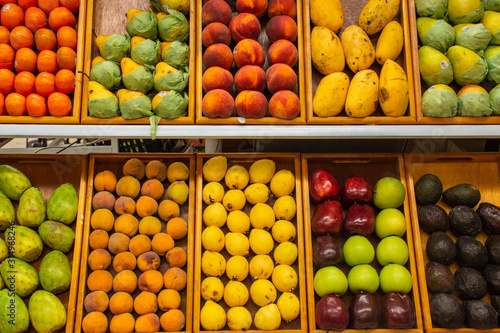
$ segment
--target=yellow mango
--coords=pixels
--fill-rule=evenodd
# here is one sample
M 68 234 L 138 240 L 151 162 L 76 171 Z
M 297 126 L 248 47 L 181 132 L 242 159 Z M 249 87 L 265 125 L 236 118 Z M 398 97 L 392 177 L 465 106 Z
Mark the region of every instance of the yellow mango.
M 95 81 L 89 81 L 88 86 L 88 92 L 89 100 L 99 99 L 104 98 L 110 97 L 114 97 L 115 95 L 104 87 L 104 86 L 99 83 Z
M 161 101 L 163 98 L 169 91 L 162 91 L 158 93 L 157 93 L 153 99 L 152 102 L 152 107 L 153 111 L 155 110 L 157 106 Z
M 337 72 L 325 76 L 320 82 L 314 95 L 313 102 L 313 112 L 320 117 L 330 117 L 338 115 L 344 108 L 350 81 L 348 75 L 342 72 Z
M 104 43 L 112 36 L 110 35 L 100 35 L 96 37 L 95 42 L 96 45 L 100 52 L 102 50 Z
M 125 57 L 126 58 L 122 58 L 120 63 L 121 67 L 122 74 L 125 76 L 132 72 L 134 70 L 145 66 L 142 66 L 133 61 L 131 58 Z
M 160 12 L 159 12 L 156 14 L 158 22 L 163 18 L 167 16 L 167 14 Z
M 96 57 L 92 60 L 91 67 L 95 66 L 96 64 L 107 60 L 105 59 L 101 56 L 98 56 Z
M 402 50 L 404 42 L 403 30 L 400 24 L 396 21 L 391 21 L 385 26 L 380 35 L 377 42 L 375 54 L 376 56 L 376 60 L 380 65 L 384 65 L 385 61 L 388 59 L 395 61 L 399 56 Z
M 146 40 L 146 38 L 139 36 L 135 36 L 131 38 L 131 51 L 141 42 Z
M 340 72 L 344 70 L 345 66 L 345 60 L 344 53 L 340 39 L 337 36 L 332 30 L 324 27 L 317 26 L 313 28 L 311 35 L 311 45 L 312 63 L 317 70 L 324 75 L 327 75 L 336 72 Z
M 337 34 L 343 26 L 344 22 L 344 16 L 342 4 L 340 0 L 310 0 L 310 13 L 311 21 L 314 25 L 319 26 L 325 27 L 331 30 Z
M 466 93 L 476 92 L 488 94 L 488 91 L 483 88 L 483 87 L 476 85 L 467 85 L 460 89 L 460 90 L 457 95 L 458 96 L 459 96 Z
M 132 99 L 140 97 L 145 97 L 147 96 L 138 91 L 133 91 L 125 89 L 121 89 L 117 91 L 116 96 L 118 97 L 120 105 L 125 102 Z
M 405 115 L 409 102 L 409 86 L 407 76 L 403 68 L 398 64 L 389 58 L 383 66 L 380 75 L 380 80 L 378 96 L 379 103 L 382 110 L 386 116 L 391 116 L 395 117 Z
M 161 55 L 163 58 L 163 55 L 168 48 L 173 42 L 161 42 Z
M 378 95 L 379 79 L 377 73 L 369 69 L 362 70 L 355 74 L 351 81 L 347 95 L 345 108 L 346 114 L 351 117 L 368 117 L 376 111 L 378 104 Z
M 375 51 L 372 43 L 365 31 L 358 26 L 354 25 L 351 25 L 342 32 L 341 40 L 347 64 L 351 70 L 355 73 L 361 70 L 368 69 L 373 63 L 375 59 Z
M 358 24 L 368 35 L 374 34 L 380 31 L 391 21 L 392 21 L 397 14 L 399 10 L 401 0 L 371 0 L 366 3 L 361 12 L 359 17 Z
M 161 77 L 172 72 L 177 71 L 177 69 L 171 66 L 164 62 L 159 62 L 156 66 L 155 77 L 154 75 L 154 80 L 156 80 Z
M 128 25 L 131 20 L 137 15 L 142 13 L 142 11 L 138 9 L 133 8 L 128 11 L 126 17 L 127 15 L 127 21 L 126 25 Z

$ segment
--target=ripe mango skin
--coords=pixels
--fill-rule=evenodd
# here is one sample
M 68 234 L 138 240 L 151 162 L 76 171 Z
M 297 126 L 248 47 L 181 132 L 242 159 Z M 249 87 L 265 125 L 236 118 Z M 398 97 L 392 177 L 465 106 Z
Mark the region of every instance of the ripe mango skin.
M 327 28 L 317 26 L 313 28 L 311 35 L 311 49 L 312 63 L 317 70 L 324 75 L 327 75 L 336 72 L 343 72 L 345 65 L 345 60 L 344 51 L 340 40 L 336 34 L 331 30 Z
M 367 69 L 368 70 L 363 70 L 355 74 L 350 84 L 347 96 L 345 110 L 348 116 L 353 117 L 365 117 L 369 116 L 375 112 L 378 106 L 378 97 L 379 79 L 377 74 L 373 70 Z
M 341 39 L 342 45 L 347 63 L 350 69 L 355 73 L 359 72 L 360 70 L 369 69 L 375 60 L 375 50 L 371 41 L 365 31 L 359 27 L 354 25 L 351 25 L 342 32 Z
M 375 54 L 376 54 L 376 60 L 380 65 L 384 65 L 385 61 L 388 59 L 395 61 L 399 56 L 403 48 L 404 43 L 404 39 L 403 30 L 400 24 L 396 21 L 390 21 L 382 31 L 377 42 Z
M 401 0 L 369 0 L 363 8 L 360 14 L 358 24 L 368 35 L 374 34 L 380 31 L 391 21 L 392 21 L 397 14 L 399 10 Z
M 72 223 L 76 218 L 77 213 L 78 209 L 78 195 L 73 185 L 69 183 L 65 183 L 58 187 L 52 194 L 49 199 L 47 206 L 47 219 L 63 223 L 68 224 Z
M 382 68 L 380 76 L 379 97 L 379 103 L 384 114 L 388 116 L 403 116 L 406 112 L 409 102 L 409 86 L 407 76 L 403 68 L 393 61 L 388 59 Z
M 343 26 L 344 22 L 344 14 L 342 4 L 340 0 L 310 0 L 310 14 L 311 20 L 314 25 L 319 26 L 325 27 L 331 30 L 336 33 L 340 31 Z

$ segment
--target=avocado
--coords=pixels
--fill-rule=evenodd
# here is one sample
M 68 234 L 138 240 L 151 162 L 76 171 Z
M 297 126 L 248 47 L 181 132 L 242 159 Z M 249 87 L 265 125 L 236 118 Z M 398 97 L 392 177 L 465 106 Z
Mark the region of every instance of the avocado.
M 429 303 L 431 316 L 433 324 L 438 327 L 452 329 L 456 329 L 462 327 L 465 321 L 465 312 L 460 302 L 456 298 L 449 294 L 445 293 L 439 293 L 431 296 Z
M 492 305 L 482 300 L 469 300 L 462 303 L 465 313 L 466 322 L 471 328 L 478 329 L 490 329 L 495 328 L 498 320 L 498 314 Z
M 441 182 L 439 178 L 435 175 L 431 174 L 426 174 L 419 178 L 414 187 L 416 201 L 418 205 L 426 205 L 433 204 L 437 203 L 440 199 L 443 191 L 443 187 Z
M 425 274 L 427 285 L 428 291 L 432 293 L 452 293 L 454 290 L 454 278 L 453 274 L 450 269 L 446 266 L 439 263 L 433 261 L 429 261 L 426 265 L 425 270 Z
M 500 295 L 491 295 L 491 302 L 490 302 L 494 309 L 500 314 Z M 500 324 L 500 316 L 499 314 L 497 326 L 498 325 Z
M 455 283 L 455 291 L 458 297 L 463 300 L 469 300 L 480 299 L 486 295 L 487 291 L 487 283 L 483 276 L 482 276 L 480 272 L 473 268 L 467 267 L 461 267 L 454 273 Z
M 457 250 L 457 261 L 459 266 L 464 267 L 471 267 L 480 270 L 484 268 L 488 261 L 488 254 L 485 246 L 480 242 L 474 238 L 469 236 L 461 236 L 457 238 L 455 243 Z
M 445 233 L 441 231 L 436 231 L 430 235 L 427 241 L 426 248 L 426 253 L 429 259 L 429 260 L 437 262 L 444 265 L 450 265 L 455 261 L 456 257 L 456 247 L 453 241 L 450 236 Z
M 491 235 L 500 234 L 500 207 L 490 203 L 485 202 L 481 203 L 476 211 L 480 218 L 481 219 L 483 228 L 486 233 Z
M 487 239 L 485 243 L 485 246 L 487 250 L 488 254 L 488 262 L 492 264 L 500 264 L 500 235 L 490 235 Z
M 446 211 L 441 207 L 434 204 L 428 204 L 430 205 L 420 206 L 417 208 L 418 218 L 418 222 L 421 229 L 430 234 L 436 231 L 441 231 L 445 232 L 449 227 L 449 217 Z
M 442 196 L 445 203 L 452 207 L 460 206 L 461 205 L 471 207 L 475 207 L 479 202 L 481 198 L 480 192 L 475 186 L 466 183 L 462 183 L 449 188 L 443 192 Z
M 487 283 L 488 288 L 488 292 L 492 295 L 500 295 L 500 265 L 497 265 L 489 264 L 483 269 L 482 273 Z
M 458 237 L 463 235 L 467 235 L 473 237 L 479 234 L 482 230 L 482 223 L 480 218 L 478 214 L 471 208 L 466 206 L 460 205 L 452 208 L 449 214 L 450 220 L 450 228 L 453 233 Z

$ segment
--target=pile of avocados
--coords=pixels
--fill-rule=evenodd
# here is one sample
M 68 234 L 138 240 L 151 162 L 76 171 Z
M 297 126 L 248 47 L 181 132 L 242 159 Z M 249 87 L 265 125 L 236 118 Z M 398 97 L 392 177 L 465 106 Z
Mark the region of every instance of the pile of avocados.
M 500 207 L 488 202 L 479 203 L 481 199 L 481 193 L 474 185 L 465 183 L 455 185 L 443 191 L 442 181 L 435 175 L 427 173 L 414 184 L 415 196 L 418 207 L 418 218 L 420 229 L 429 234 L 426 246 L 426 253 L 429 260 L 425 268 L 425 273 L 428 291 L 432 294 L 429 302 L 432 321 L 435 327 L 454 329 L 466 326 L 476 329 L 491 329 L 500 326 Z M 485 245 L 474 237 L 483 231 L 488 235 Z M 436 203 L 441 200 L 452 209 L 448 212 Z M 459 268 L 453 273 L 448 266 L 456 262 Z M 481 300 L 488 292 L 491 297 L 491 303 Z

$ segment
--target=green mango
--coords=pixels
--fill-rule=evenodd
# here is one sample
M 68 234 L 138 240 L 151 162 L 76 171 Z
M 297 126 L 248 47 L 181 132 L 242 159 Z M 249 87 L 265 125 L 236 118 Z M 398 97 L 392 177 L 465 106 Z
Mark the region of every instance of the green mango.
M 129 90 L 138 91 L 143 92 L 141 93 L 146 94 L 154 87 L 154 76 L 148 68 L 144 67 L 140 67 L 125 75 L 122 78 L 124 86 Z
M 185 15 L 178 11 L 170 9 L 167 9 L 169 15 L 162 18 L 158 23 L 158 30 L 160 37 L 161 41 L 168 42 L 179 41 L 184 42 L 189 39 L 189 23 L 186 18 Z
M 489 92 L 489 96 L 491 105 L 492 113 L 495 116 L 500 116 L 500 84 L 499 84 Z
M 128 56 L 130 49 L 130 38 L 127 34 L 126 36 L 116 33 L 107 38 L 102 47 L 100 51 L 101 56 L 107 60 L 113 61 L 119 63 L 121 59 Z
M 423 45 L 427 45 L 432 47 L 443 53 L 451 46 L 455 43 L 455 32 L 452 26 L 443 20 L 437 20 L 432 18 L 424 17 L 418 17 L 417 20 L 417 28 L 418 36 L 422 44 Z
M 161 45 L 159 40 L 153 41 L 149 39 L 145 39 L 136 46 L 131 50 L 131 59 L 135 62 L 141 65 L 149 65 L 153 66 L 157 64 L 160 60 L 161 49 Z
M 121 71 L 119 65 L 112 61 L 103 61 L 94 65 L 91 69 L 89 77 L 91 81 L 95 81 L 99 83 L 103 86 L 108 90 L 114 90 L 119 88 L 121 81 Z
M 5 193 L 0 192 L 0 231 L 2 231 L 6 229 L 12 224 L 15 222 L 15 210 L 13 205 L 9 198 L 4 194 Z
M 495 11 L 499 12 L 500 10 L 500 0 L 482 0 L 485 11 Z
M 153 11 L 150 8 L 149 11 L 145 11 L 135 16 L 127 23 L 126 27 L 128 34 L 132 37 L 136 36 L 140 36 L 148 39 L 155 40 L 158 38 L 158 21 L 157 17 Z
M 6 196 L 12 200 L 19 200 L 21 196 L 25 190 L 32 186 L 28 178 L 19 170 L 11 166 L 7 165 L 0 165 L 0 189 Z
M 54 294 L 58 294 L 64 292 L 69 289 L 71 281 L 71 266 L 66 255 L 60 251 L 56 250 L 50 252 L 43 258 L 39 268 L 39 277 L 42 288 Z
M 38 275 L 34 267 L 22 260 L 17 258 L 9 258 L 0 263 L 0 273 L 7 287 L 21 297 L 25 297 L 31 295 L 39 286 L 39 280 Z
M 157 92 L 174 90 L 180 92 L 184 90 L 188 84 L 189 80 L 189 75 L 190 75 L 188 66 L 183 68 L 173 71 L 161 76 L 156 75 L 154 82 L 154 87 Z
M 62 252 L 66 252 L 70 251 L 73 246 L 75 238 L 75 233 L 71 228 L 64 224 L 58 222 L 52 221 L 46 221 L 42 223 L 38 229 L 38 233 L 44 244 L 45 244 L 54 250 L 58 250 Z
M 17 220 L 20 225 L 24 226 L 33 227 L 37 227 L 45 221 L 46 215 L 46 204 L 44 198 L 38 189 L 34 187 L 31 187 L 25 191 L 19 200 L 19 204 L 17 212 Z
M 475 23 L 481 20 L 484 14 L 484 8 L 481 0 L 448 0 L 448 13 L 450 21 L 455 25 L 465 23 Z
M 0 263 L 5 259 L 8 257 L 9 253 L 8 254 L 8 249 L 5 241 L 1 238 L 0 239 Z M 1 281 L 1 277 L 0 279 Z
M 173 41 L 168 47 L 165 51 L 162 56 L 162 60 L 174 68 L 179 69 L 184 67 L 188 67 L 189 63 L 190 53 L 190 48 L 187 44 L 177 41 Z
M 488 46 L 485 51 L 485 56 L 488 67 L 488 74 L 486 78 L 487 80 L 492 81 L 496 83 L 500 83 L 500 46 Z
M 492 37 L 490 32 L 483 24 L 480 23 L 476 24 L 461 24 L 453 27 L 456 33 L 455 44 L 462 46 L 477 52 L 481 50 L 485 50 L 489 43 Z
M 28 329 L 30 324 L 28 310 L 23 300 L 17 294 L 13 293 L 8 289 L 0 290 L 0 333 L 15 333 L 26 332 Z
M 487 91 L 483 88 L 479 86 L 475 85 L 469 85 L 462 88 L 457 95 L 458 97 L 458 102 L 457 115 L 462 116 L 475 117 L 490 116 L 492 113 L 489 96 Z
M 453 80 L 453 68 L 451 63 L 445 55 L 437 50 L 429 46 L 422 46 L 419 50 L 419 59 L 420 73 L 423 80 L 428 87 L 437 84 L 442 84 L 449 85 Z
M 71 224 L 76 218 L 78 210 L 78 195 L 76 190 L 72 184 L 68 183 L 61 185 L 53 192 L 48 201 L 47 208 L 47 219 L 49 220 L 61 222 L 65 224 Z
M 429 117 L 454 117 L 457 113 L 458 99 L 456 94 L 453 89 L 446 85 L 438 84 L 433 86 L 432 86 L 425 91 L 422 97 L 422 111 L 424 116 Z
M 418 17 L 431 17 L 437 19 L 442 19 L 447 16 L 448 8 L 448 0 L 415 0 L 415 6 Z
M 42 253 L 43 249 L 43 244 L 41 239 L 37 233 L 29 227 L 17 225 L 15 225 L 8 228 L 5 233 L 5 236 L 8 241 L 14 256 L 17 258 L 27 262 L 31 262 L 39 258 Z
M 58 331 L 66 325 L 66 310 L 64 306 L 57 296 L 45 290 L 38 290 L 30 297 L 28 308 L 30 321 L 34 328 L 39 333 L 50 333 Z
M 487 63 L 484 59 L 482 50 L 478 54 L 473 51 L 459 45 L 455 45 L 450 47 L 447 54 L 453 68 L 454 80 L 460 85 L 464 86 L 472 84 L 478 84 L 483 81 L 487 75 L 488 69 Z

